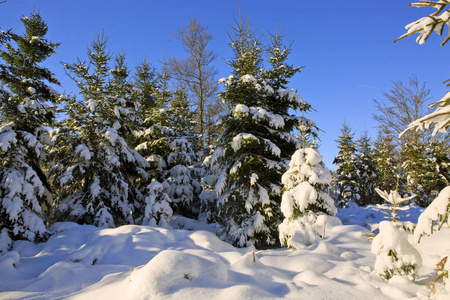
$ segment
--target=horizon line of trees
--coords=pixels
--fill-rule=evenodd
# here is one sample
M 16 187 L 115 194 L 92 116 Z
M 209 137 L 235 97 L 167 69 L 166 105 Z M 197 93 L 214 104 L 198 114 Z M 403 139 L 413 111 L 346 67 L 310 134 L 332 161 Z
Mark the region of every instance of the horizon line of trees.
M 307 219 L 321 219 L 309 212 L 335 214 L 334 207 L 324 192 L 330 181 L 316 148 L 318 127 L 304 116 L 312 106 L 297 94 L 297 90 L 289 88 L 289 80 L 302 70 L 287 63 L 292 44 L 285 46 L 283 32 L 268 32 L 269 40 L 265 45 L 248 19 L 239 16 L 230 34 L 230 45 L 234 56 L 227 61 L 232 70 L 230 76 L 219 81 L 225 89 L 218 95 L 217 71 L 212 64 L 217 55 L 207 46 L 212 37 L 196 18 L 175 32 L 187 54 L 185 59 L 165 58 L 159 70 L 151 65 L 147 59 L 140 61 L 132 73 L 127 64 L 125 51 L 112 56 L 107 46 L 107 35 L 99 33 L 88 47 L 86 58 L 63 64 L 67 74 L 77 85 L 79 92 L 74 97 L 58 93 L 51 86 L 60 84 L 51 71 L 41 65 L 60 45 L 46 40 L 48 26 L 37 13 L 21 18 L 26 31 L 21 36 L 9 30 L 0 32 L 0 200 L 0 252 L 9 250 L 14 239 L 23 239 L 38 242 L 48 237 L 47 227 L 53 222 L 66 221 L 111 227 L 127 224 L 147 224 L 168 227 L 173 214 L 221 224 L 220 238 L 236 246 L 254 245 L 260 248 L 280 245 L 280 227 L 282 223 L 283 244 L 295 243 L 289 233 L 293 224 L 305 224 Z M 450 179 L 448 141 L 438 136 L 432 142 L 418 133 L 404 134 L 399 144 L 392 136 L 399 133 L 389 131 L 398 116 L 392 117 L 392 109 L 379 103 L 381 134 L 373 146 L 366 133 L 355 143 L 350 129 L 345 123 L 338 141 L 340 151 L 335 160 L 336 203 L 342 207 L 352 201 L 360 205 L 380 203 L 374 190 L 378 188 L 418 194 L 418 204 L 426 205 L 442 184 L 448 185 Z M 295 197 L 282 199 L 287 184 L 294 191 L 296 184 L 308 185 L 319 197 L 306 200 Z M 395 128 L 405 128 L 421 115 L 413 115 L 410 121 Z M 291 180 L 281 179 L 290 168 Z M 288 166 L 295 152 L 296 164 Z M 387 100 L 392 102 L 399 97 L 395 94 Z M 291 210 L 282 202 L 294 205 Z

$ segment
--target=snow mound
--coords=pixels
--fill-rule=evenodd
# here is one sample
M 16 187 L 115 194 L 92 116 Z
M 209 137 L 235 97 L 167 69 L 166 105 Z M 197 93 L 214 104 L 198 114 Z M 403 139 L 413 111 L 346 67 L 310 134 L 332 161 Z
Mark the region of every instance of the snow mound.
M 130 278 L 132 285 L 131 299 L 152 299 L 160 294 L 167 294 L 185 288 L 189 288 L 197 282 L 203 284 L 210 281 L 212 285 L 216 281 L 227 281 L 227 268 L 224 262 L 217 259 L 211 259 L 211 257 L 203 258 L 195 255 L 173 250 L 165 250 L 158 254 L 143 267 L 131 273 Z
M 13 250 L 0 255 L 0 299 L 183 299 L 320 299 L 427 299 L 429 292 L 425 282 L 435 280 L 434 266 L 450 248 L 450 230 L 446 227 L 415 246 L 423 257 L 424 267 L 420 271 L 421 281 L 414 282 L 393 277 L 390 281 L 382 281 L 373 269 L 376 257 L 371 252 L 371 242 L 363 235 L 371 232 L 360 226 L 369 214 L 382 213 L 371 208 L 363 214 L 364 208 L 358 208 L 358 214 L 350 216 L 356 212 L 356 208 L 341 211 L 340 215 L 355 222 L 343 226 L 337 217 L 318 216 L 315 230 L 321 232 L 322 238 L 316 236 L 312 244 L 296 251 L 284 248 L 259 251 L 254 248 L 236 248 L 220 240 L 213 233 L 195 229 L 211 227 L 182 221 L 195 231 L 131 225 L 108 229 L 72 223 L 56 223 L 48 230 L 53 234 L 47 242 L 39 244 L 23 241 L 14 242 Z M 438 282 L 437 288 L 442 290 L 442 283 Z

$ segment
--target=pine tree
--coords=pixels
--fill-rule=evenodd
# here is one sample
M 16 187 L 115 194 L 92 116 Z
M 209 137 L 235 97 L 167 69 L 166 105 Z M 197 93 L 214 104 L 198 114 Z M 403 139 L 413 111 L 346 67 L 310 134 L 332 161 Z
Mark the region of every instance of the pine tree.
M 0 244 L 0 252 L 8 250 L 14 239 L 27 239 L 31 241 L 38 241 L 46 236 L 46 230 L 43 219 L 45 209 L 51 205 L 51 196 L 43 163 L 46 153 L 44 146 L 49 144 L 48 132 L 45 126 L 52 126 L 55 116 L 55 109 L 49 105 L 58 101 L 60 95 L 51 88 L 49 84 L 60 84 L 50 71 L 39 65 L 54 53 L 59 44 L 48 41 L 46 37 L 48 30 L 47 25 L 38 13 L 33 13 L 28 17 L 21 18 L 26 33 L 20 35 L 10 31 L 1 33 L 0 68 L 0 197 L 0 229 L 2 237 Z
M 344 122 L 341 129 L 341 135 L 337 141 L 339 151 L 333 162 L 337 167 L 336 174 L 338 183 L 339 193 L 337 199 L 337 204 L 341 207 L 345 207 L 350 202 L 358 203 L 360 197 L 358 193 L 359 192 L 357 183 L 358 179 L 357 159 L 356 152 L 356 146 L 352 139 L 354 135 L 351 131 L 350 127 Z
M 225 128 L 219 140 L 219 145 L 212 158 L 212 170 L 220 170 L 215 187 L 218 198 L 218 210 L 217 219 L 224 227 L 222 238 L 238 246 L 256 245 L 258 248 L 278 244 L 278 225 L 281 221 L 281 214 L 279 206 L 281 202 L 281 176 L 286 171 L 289 158 L 296 149 L 297 141 L 290 133 L 294 126 L 294 121 L 300 120 L 288 114 L 287 110 L 310 106 L 293 90 L 286 90 L 287 80 L 300 70 L 287 65 L 286 60 L 291 48 L 281 48 L 282 35 L 272 36 L 272 43 L 268 48 L 270 71 L 261 70 L 262 54 L 262 46 L 256 36 L 256 32 L 250 28 L 250 22 L 236 22 L 231 45 L 235 57 L 228 62 L 233 69 L 233 75 L 220 81 L 225 84 L 225 90 L 220 97 L 232 108 L 228 113 L 221 115 L 220 121 Z
M 396 189 L 397 181 L 397 177 L 396 173 L 400 173 L 397 169 L 397 165 L 396 161 L 394 157 L 394 146 L 390 142 L 388 138 L 379 133 L 377 138 L 374 143 L 374 154 L 375 168 L 376 170 L 374 186 L 382 190 L 389 191 Z M 382 203 L 383 201 L 379 196 L 375 202 L 378 203 Z M 402 189 L 401 185 L 399 188 Z
M 64 109 L 68 117 L 59 128 L 51 134 L 56 148 L 54 154 L 58 162 L 51 170 L 54 182 L 60 192 L 58 196 L 59 204 L 55 212 L 55 219 L 75 221 L 79 223 L 112 227 L 124 224 L 133 223 L 132 212 L 138 212 L 144 200 L 142 195 L 133 184 L 136 177 L 146 178 L 147 174 L 144 168 L 148 165 L 147 161 L 127 144 L 126 135 L 131 133 L 128 125 L 135 120 L 134 104 L 128 97 L 129 89 L 126 85 L 127 72 L 124 67 L 123 58 L 119 56 L 113 69 L 109 67 L 110 57 L 106 47 L 107 39 L 103 34 L 96 37 L 87 52 L 88 62 L 79 60 L 74 64 L 64 64 L 68 74 L 76 82 L 84 101 L 78 101 L 74 98 L 70 99 Z
M 194 120 L 194 113 L 190 111 L 186 92 L 180 86 L 173 92 L 168 89 L 168 78 L 164 64 L 159 77 L 159 82 L 154 91 L 155 96 L 154 107 L 148 106 L 145 113 L 145 120 L 139 134 L 141 143 L 135 148 L 153 163 L 150 173 L 150 177 L 162 182 L 165 188 L 165 192 L 171 199 L 170 203 L 174 214 L 190 217 L 196 217 L 199 212 L 199 195 L 201 191 L 200 179 L 203 175 L 201 168 L 199 168 L 202 151 L 198 145 L 200 144 L 198 136 L 194 131 L 196 124 Z
M 173 129 L 167 124 L 169 103 L 173 96 L 173 92 L 169 88 L 170 77 L 167 71 L 167 66 L 165 60 L 160 71 L 153 73 L 149 65 L 143 65 L 139 73 L 140 79 L 136 78 L 134 84 L 137 91 L 142 94 L 139 96 L 146 99 L 140 113 L 143 121 L 136 131 L 137 140 L 135 150 L 149 161 L 151 166 L 149 170 L 149 178 L 162 182 L 164 181 L 164 175 L 167 169 L 167 156 L 170 151 L 170 144 L 166 136 L 174 136 Z
M 433 173 L 435 174 L 433 182 L 431 184 L 436 192 L 432 192 L 432 198 L 436 197 L 439 192 L 446 187 L 450 185 L 450 153 L 444 141 L 438 141 L 436 140 L 429 143 L 427 150 L 428 155 L 427 158 L 427 164 L 431 166 L 434 171 Z
M 195 218 L 199 215 L 200 204 L 199 195 L 201 191 L 200 181 L 204 174 L 204 171 L 201 165 L 201 159 L 203 151 L 198 135 L 194 132 L 196 125 L 193 112 L 190 111 L 186 93 L 180 86 L 175 93 L 168 112 L 167 119 L 168 125 L 173 131 L 173 135 L 166 137 L 170 142 L 170 152 L 166 159 L 168 168 L 165 174 L 165 179 L 169 186 L 167 193 L 172 199 L 172 206 L 175 213 L 182 216 Z
M 170 220 L 172 216 L 173 212 L 170 206 L 170 204 L 172 201 L 170 197 L 165 193 L 165 189 L 163 185 L 157 181 L 153 181 L 147 188 L 147 195 L 145 198 L 145 209 L 144 216 L 142 224 L 145 225 L 159 226 L 167 228 L 170 228 Z
M 282 177 L 282 181 L 284 188 L 281 205 L 281 210 L 284 216 L 284 221 L 279 227 L 281 245 L 296 248 L 296 249 L 311 245 L 315 241 L 317 237 L 323 235 L 323 229 L 319 234 L 319 226 L 324 226 L 322 214 L 334 216 L 337 212 L 334 201 L 325 191 L 331 183 L 332 178 L 331 174 L 324 166 L 322 158 L 317 150 L 308 145 L 309 138 L 307 138 L 308 126 L 304 125 L 300 127 L 303 139 L 303 147 L 295 152 L 290 160 L 289 169 Z
M 374 269 L 383 279 L 387 280 L 391 279 L 394 275 L 407 276 L 412 279 L 416 278 L 418 269 L 422 266 L 422 259 L 419 252 L 409 243 L 407 233 L 397 228 L 395 224 L 387 221 L 380 222 L 380 232 L 373 240 L 371 248 L 371 252 L 376 255 L 376 259 Z
M 356 140 L 357 155 L 358 157 L 358 181 L 359 193 L 360 197 L 357 203 L 358 205 L 362 206 L 370 204 L 376 204 L 377 200 L 374 184 L 375 184 L 376 169 L 374 155 L 374 150 L 372 149 L 370 137 L 369 139 L 368 135 L 366 130 L 357 142 Z
M 449 162 L 449 156 L 445 146 L 445 142 L 439 141 L 434 141 L 425 145 L 416 143 L 405 145 L 402 154 L 404 160 L 402 167 L 406 177 L 406 182 L 405 187 L 406 191 L 416 195 L 416 203 L 423 207 L 427 207 L 430 203 L 439 193 L 439 192 L 449 184 L 450 175 L 448 170 Z

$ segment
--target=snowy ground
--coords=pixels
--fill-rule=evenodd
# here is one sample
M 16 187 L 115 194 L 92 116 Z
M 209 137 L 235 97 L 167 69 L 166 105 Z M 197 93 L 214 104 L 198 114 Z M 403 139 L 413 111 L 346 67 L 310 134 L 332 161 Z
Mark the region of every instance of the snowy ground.
M 257 251 L 250 248 L 243 249 L 235 248 L 221 241 L 212 233 L 202 229 L 213 231 L 213 227 L 179 219 L 178 223 L 195 230 L 173 230 L 144 226 L 125 226 L 114 229 L 101 229 L 91 226 L 68 223 L 55 224 L 51 229 L 55 234 L 45 243 L 37 245 L 22 241 L 15 244 L 14 250 L 0 256 L 0 299 L 194 299 L 272 299 L 276 298 L 305 299 L 428 299 L 427 282 L 433 281 L 436 276 L 434 269 L 436 264 L 450 248 L 450 228 L 444 228 L 430 237 L 424 237 L 420 244 L 412 242 L 422 255 L 424 267 L 420 271 L 420 276 L 414 283 L 405 278 L 394 278 L 387 282 L 383 281 L 373 271 L 375 257 L 370 251 L 371 242 L 362 234 L 377 230 L 377 225 L 384 218 L 380 211 L 384 206 L 370 206 L 366 208 L 354 207 L 339 211 L 338 217 L 345 225 L 340 225 L 338 219 L 328 224 L 324 239 L 319 239 L 308 248 L 296 251 L 285 249 Z M 404 219 L 415 222 L 422 209 L 412 206 L 402 212 Z M 436 288 L 443 290 L 440 282 Z M 445 299 L 447 295 L 436 296 Z

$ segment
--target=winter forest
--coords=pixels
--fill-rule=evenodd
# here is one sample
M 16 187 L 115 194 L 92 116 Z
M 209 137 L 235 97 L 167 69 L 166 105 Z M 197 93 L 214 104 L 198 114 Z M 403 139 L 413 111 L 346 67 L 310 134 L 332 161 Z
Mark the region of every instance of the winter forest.
M 450 232 L 448 221 L 450 210 L 450 92 L 427 108 L 430 92 L 425 83 L 412 76 L 406 81 L 393 81 L 392 89 L 384 93 L 384 98 L 376 100 L 377 138 L 371 138 L 366 131 L 355 132 L 345 120 L 340 126 L 340 135 L 335 138 L 338 148 L 332 166 L 326 166 L 321 155 L 321 128 L 309 115 L 315 109 L 290 82 L 303 68 L 290 64 L 289 57 L 295 47 L 281 28 L 253 28 L 250 15 L 238 12 L 228 30 L 229 42 L 233 55 L 225 59 L 232 71 L 227 78 L 217 78 L 216 53 L 209 45 L 213 37 L 201 19 L 191 18 L 185 26 L 174 29 L 174 36 L 185 52 L 184 58 L 163 56 L 159 65 L 144 57 L 137 65 L 129 66 L 126 50 L 109 49 L 107 32 L 99 32 L 78 57 L 62 62 L 65 72 L 78 89 L 66 93 L 51 69 L 46 68 L 46 59 L 58 55 L 59 41 L 50 41 L 46 35 L 50 27 L 36 10 L 21 18 L 23 27 L 10 29 L 1 24 L 0 45 L 0 299 L 277 299 L 448 299 L 450 292 L 449 270 Z M 432 35 L 442 35 L 442 53 L 449 46 L 450 0 L 412 2 L 415 7 L 433 7 L 434 12 L 408 25 L 396 43 L 413 38 L 421 45 Z

